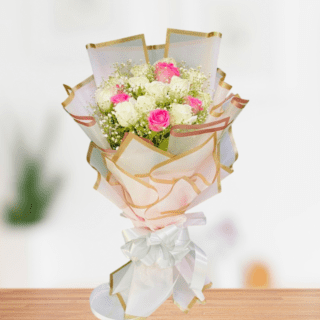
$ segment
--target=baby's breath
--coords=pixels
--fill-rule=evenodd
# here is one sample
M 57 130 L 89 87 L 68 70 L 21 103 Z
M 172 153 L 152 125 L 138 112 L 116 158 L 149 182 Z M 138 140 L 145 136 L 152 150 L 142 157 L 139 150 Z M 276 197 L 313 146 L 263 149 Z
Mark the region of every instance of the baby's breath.
M 171 125 L 158 132 L 152 131 L 149 127 L 148 117 L 149 113 L 139 113 L 135 124 L 124 127 L 120 125 L 117 118 L 116 107 L 111 102 L 104 108 L 100 108 L 98 104 L 90 105 L 91 113 L 95 118 L 100 128 L 102 134 L 108 141 L 112 149 L 117 150 L 119 147 L 126 133 L 131 132 L 142 138 L 150 140 L 155 146 L 165 150 L 167 149 L 170 135 Z M 122 93 L 129 95 L 131 99 L 137 101 L 140 96 L 148 95 L 145 85 L 133 85 L 137 82 L 130 81 L 132 85 L 130 85 L 129 79 L 133 77 L 146 77 L 150 83 L 156 80 L 155 71 L 155 66 L 149 63 L 145 63 L 141 60 L 141 64 L 133 64 L 130 59 L 125 62 L 117 62 L 113 64 L 113 71 L 108 79 L 104 79 L 98 89 L 108 90 L 112 96 L 116 92 L 117 94 Z M 196 114 L 196 118 L 193 123 L 198 124 L 204 123 L 208 115 L 208 109 L 212 102 L 212 92 L 208 96 L 209 91 L 208 87 L 209 85 L 208 80 L 211 75 L 206 75 L 202 71 L 202 67 L 192 68 L 188 67 L 185 61 L 182 61 L 177 64 L 181 78 L 190 81 L 190 87 L 187 96 L 191 96 L 201 100 L 203 109 Z M 172 90 L 169 89 L 166 95 L 162 96 L 161 99 L 156 99 L 154 109 L 161 109 L 166 110 L 170 113 L 172 104 L 186 104 L 186 91 Z

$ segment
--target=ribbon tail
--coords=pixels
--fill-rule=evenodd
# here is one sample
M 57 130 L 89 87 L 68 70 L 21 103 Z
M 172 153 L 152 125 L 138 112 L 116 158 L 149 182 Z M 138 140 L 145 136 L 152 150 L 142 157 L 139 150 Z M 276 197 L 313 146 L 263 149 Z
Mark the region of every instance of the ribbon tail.
M 206 218 L 203 212 L 194 212 L 196 213 L 191 213 L 185 214 L 186 218 L 186 220 L 183 225 L 184 229 L 185 227 L 196 226 L 205 225 L 206 223 Z
M 185 313 L 188 313 L 196 302 L 201 302 L 195 294 L 194 290 L 190 289 L 190 282 L 191 282 L 194 263 L 194 259 L 190 254 L 187 259 L 185 259 L 178 265 L 174 268 L 174 272 L 178 274 L 178 278 L 175 286 L 173 290 L 173 300 L 175 304 L 179 307 L 179 309 Z M 203 291 L 210 288 L 212 284 L 209 278 L 206 275 L 205 280 L 205 284 L 201 291 Z
M 193 243 L 189 246 L 191 246 L 191 251 L 190 255 L 193 256 L 194 260 L 194 266 L 192 278 L 190 283 L 190 287 L 195 293 L 199 300 L 203 301 L 206 299 L 205 298 L 202 291 L 205 284 L 206 277 L 207 271 L 207 257 L 204 251 L 199 247 Z
M 192 289 L 190 289 L 188 281 L 182 275 L 178 269 L 178 268 L 174 267 L 174 273 L 177 274 L 177 281 L 175 287 L 174 285 L 173 294 L 173 300 L 175 304 L 179 307 L 179 309 L 185 313 L 188 313 L 192 307 L 196 298 L 194 293 Z

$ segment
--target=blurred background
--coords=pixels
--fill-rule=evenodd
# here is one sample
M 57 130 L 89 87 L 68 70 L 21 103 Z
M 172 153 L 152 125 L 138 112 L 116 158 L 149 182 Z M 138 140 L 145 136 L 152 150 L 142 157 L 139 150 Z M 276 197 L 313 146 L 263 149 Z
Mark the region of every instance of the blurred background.
M 195 211 L 204 211 L 208 221 L 206 227 L 189 228 L 192 238 L 209 256 L 209 271 L 214 288 L 320 288 L 320 205 L 319 192 L 320 170 L 318 164 L 320 153 L 319 102 L 315 96 L 319 89 L 320 55 L 320 2 L 316 0 L 270 0 L 266 1 L 244 0 L 187 1 L 171 0 L 128 1 L 86 0 L 13 0 L 1 2 L 0 19 L 1 33 L 0 85 L 0 288 L 29 288 L 94 287 L 109 280 L 109 274 L 127 261 L 119 248 L 123 243 L 121 230 L 131 227 L 131 223 L 120 217 L 120 210 L 92 188 L 97 174 L 85 161 L 89 142 L 87 137 L 62 108 L 61 103 L 67 96 L 62 84 L 66 83 L 72 87 L 92 74 L 91 68 L 85 47 L 86 43 L 97 43 L 144 33 L 148 45 L 165 44 L 166 28 L 173 28 L 205 32 L 218 31 L 223 34 L 218 66 L 227 73 L 226 82 L 233 85 L 232 92 L 251 100 L 232 128 L 240 156 L 234 166 L 235 172 L 222 183 L 222 193 L 200 205 Z

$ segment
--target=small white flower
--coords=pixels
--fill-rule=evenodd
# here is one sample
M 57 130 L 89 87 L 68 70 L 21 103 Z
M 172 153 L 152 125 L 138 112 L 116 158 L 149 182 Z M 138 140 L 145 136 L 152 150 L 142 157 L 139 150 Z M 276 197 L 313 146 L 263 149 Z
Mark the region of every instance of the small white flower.
M 135 105 L 135 108 L 141 113 L 145 113 L 155 109 L 156 107 L 156 101 L 154 97 L 146 95 L 147 96 L 139 96 Z
M 148 73 L 149 69 L 149 68 L 148 64 L 144 63 L 146 64 L 137 65 L 132 68 L 131 69 L 130 71 L 135 77 L 144 76 Z
M 115 110 L 115 115 L 120 125 L 124 127 L 129 127 L 127 126 L 133 125 L 138 121 L 139 117 L 139 115 L 134 106 L 134 104 L 129 101 L 125 101 L 120 103 L 116 105 Z
M 175 125 L 180 124 L 191 124 L 195 122 L 198 116 L 194 116 L 192 112 L 192 109 L 189 105 L 185 104 L 180 104 L 174 103 L 170 105 L 171 108 L 169 112 L 170 114 L 170 118 L 171 124 Z
M 155 62 L 154 65 L 155 65 L 160 62 L 173 63 L 174 66 L 178 66 L 177 65 L 176 61 L 172 58 L 170 57 L 166 57 L 168 58 L 163 58 Z
M 107 82 L 105 79 L 103 86 L 103 87 L 108 88 L 116 86 L 118 84 L 120 84 L 121 80 L 121 78 L 114 76 L 110 76 L 107 80 Z
M 145 85 L 146 93 L 152 96 L 157 100 L 155 101 L 161 101 L 166 97 L 169 88 L 168 85 L 162 82 L 156 81 L 151 82 L 153 83 L 149 83 Z
M 197 70 L 192 69 L 187 72 L 188 78 L 189 81 L 192 82 L 203 82 L 204 78 L 204 77 L 203 73 Z
M 190 83 L 189 81 L 185 79 L 183 79 L 179 78 L 181 77 L 173 76 L 170 83 L 170 91 L 174 92 L 175 93 L 179 93 L 181 97 L 185 96 L 189 91 L 190 87 Z
M 138 76 L 134 77 L 131 77 L 128 81 L 130 85 L 130 86 L 135 87 L 143 87 L 141 88 L 145 87 L 146 84 L 150 82 L 149 81 L 147 77 L 143 76 Z

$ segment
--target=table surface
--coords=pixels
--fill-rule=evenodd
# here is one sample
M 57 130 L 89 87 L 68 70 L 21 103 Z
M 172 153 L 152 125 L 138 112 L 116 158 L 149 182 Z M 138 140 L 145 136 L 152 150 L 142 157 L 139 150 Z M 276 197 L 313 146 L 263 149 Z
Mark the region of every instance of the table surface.
M 207 302 L 205 305 L 195 304 L 189 313 L 185 314 L 179 310 L 177 306 L 169 299 L 157 310 L 148 319 L 154 320 L 159 319 L 165 320 L 174 319 L 204 319 L 235 320 L 239 319 L 252 320 L 252 319 L 293 320 L 301 319 L 306 320 L 320 320 L 320 289 L 212 289 L 205 292 Z M 32 320 L 46 319 L 87 320 L 92 320 L 96 319 L 90 311 L 89 299 L 92 289 L 0 289 L 0 319 L 11 320 L 11 319 Z

